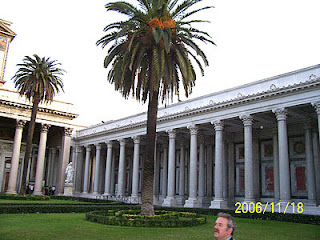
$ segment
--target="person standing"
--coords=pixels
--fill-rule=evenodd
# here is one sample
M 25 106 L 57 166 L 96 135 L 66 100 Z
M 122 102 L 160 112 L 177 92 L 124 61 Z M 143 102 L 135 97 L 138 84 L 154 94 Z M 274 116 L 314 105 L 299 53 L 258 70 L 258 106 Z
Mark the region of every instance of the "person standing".
M 215 223 L 214 230 L 214 235 L 215 239 L 220 240 L 233 240 L 233 237 L 232 237 L 236 229 L 236 225 L 235 221 L 231 215 L 226 213 L 220 213 L 219 212 L 218 217 Z

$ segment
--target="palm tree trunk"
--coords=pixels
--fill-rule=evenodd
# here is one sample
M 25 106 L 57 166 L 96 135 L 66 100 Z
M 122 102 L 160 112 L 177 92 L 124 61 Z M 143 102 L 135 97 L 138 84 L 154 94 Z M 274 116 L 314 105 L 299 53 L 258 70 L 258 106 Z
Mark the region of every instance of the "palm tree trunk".
M 150 96 L 149 100 L 147 118 L 147 124 L 146 147 L 146 157 L 144 162 L 143 171 L 142 194 L 142 198 L 141 215 L 154 215 L 153 198 L 154 161 L 154 152 L 155 148 L 156 130 L 157 119 L 158 103 L 158 92 L 154 92 L 148 95 Z
M 40 98 L 37 94 L 33 99 L 33 104 L 31 116 L 31 121 L 30 119 L 28 130 L 27 141 L 26 150 L 24 158 L 23 167 L 22 179 L 21 183 L 20 194 L 25 194 L 27 189 L 27 174 L 28 164 L 30 157 L 32 149 L 32 141 L 34 132 L 36 116 L 37 116 L 38 108 L 40 100 Z

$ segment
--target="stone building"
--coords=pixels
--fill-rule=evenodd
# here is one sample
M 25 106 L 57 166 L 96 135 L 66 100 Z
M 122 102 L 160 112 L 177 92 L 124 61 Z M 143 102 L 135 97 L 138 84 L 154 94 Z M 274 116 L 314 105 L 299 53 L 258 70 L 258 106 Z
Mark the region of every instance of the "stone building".
M 74 111 L 72 104 L 59 101 L 54 101 L 49 105 L 41 104 L 39 105 L 33 142 L 32 156 L 28 163 L 28 171 L 27 176 L 29 185 L 34 186 L 34 194 L 43 194 L 42 187 L 47 186 L 56 186 L 58 193 L 63 194 L 64 190 L 65 169 L 70 159 L 70 150 L 71 136 L 73 129 L 80 128 L 72 124 L 72 120 L 78 116 Z M 11 23 L 0 19 L 0 113 L 0 192 L 12 194 L 19 192 L 20 187 L 27 133 L 27 128 L 31 115 L 32 103 L 28 102 L 24 97 L 20 97 L 18 92 L 10 90 L 5 88 L 4 72 L 9 45 L 16 34 L 9 28 Z
M 320 65 L 310 67 L 254 82 L 172 105 L 158 110 L 154 184 L 154 204 L 172 206 L 223 208 L 237 201 L 302 201 L 307 204 L 314 205 L 320 200 L 320 176 L 319 150 L 320 93 Z M 92 126 L 76 132 L 73 141 L 73 161 L 76 165 L 75 174 L 75 194 L 82 196 L 97 197 L 120 197 L 131 202 L 139 202 L 143 169 L 146 126 L 146 112 L 132 116 Z

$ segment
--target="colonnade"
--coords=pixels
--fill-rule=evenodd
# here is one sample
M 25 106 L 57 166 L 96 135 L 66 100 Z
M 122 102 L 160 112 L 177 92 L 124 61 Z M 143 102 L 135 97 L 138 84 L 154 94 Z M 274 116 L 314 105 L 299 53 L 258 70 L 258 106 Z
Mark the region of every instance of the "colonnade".
M 63 194 L 64 188 L 65 173 L 64 172 L 66 167 L 69 162 L 70 146 L 72 129 L 68 128 L 64 128 L 64 133 L 62 139 L 62 145 L 58 147 L 60 151 L 60 155 L 57 159 L 57 148 L 53 147 L 47 148 L 47 144 L 48 132 L 51 125 L 49 124 L 41 124 L 40 133 L 40 138 L 38 148 L 38 152 L 36 162 L 36 168 L 34 187 L 33 195 L 42 195 L 43 179 L 48 184 L 56 185 L 57 193 Z M 16 127 L 13 145 L 10 173 L 8 182 L 8 186 L 6 194 L 16 194 L 18 189 L 17 188 L 18 182 L 17 184 L 18 175 L 19 161 L 21 153 L 21 146 L 23 129 L 27 121 L 17 119 L 16 122 Z M 48 171 L 46 175 L 46 179 L 44 178 L 45 170 L 45 157 L 48 149 L 48 161 L 47 159 L 48 168 L 47 166 Z M 30 172 L 30 161 L 28 161 L 28 172 Z
M 214 140 L 205 141 L 201 129 L 201 125 L 190 124 L 187 128 L 188 134 L 184 128 L 168 129 L 163 138 L 164 132 L 161 133 L 162 139 L 158 141 L 155 157 L 154 196 L 154 203 L 169 206 L 199 207 L 208 206 L 212 208 L 226 208 L 230 200 L 234 200 L 235 195 L 234 191 L 235 187 L 234 139 L 230 141 L 225 138 L 226 133 L 223 125 L 229 119 L 217 119 L 212 121 Z M 127 139 L 118 139 L 95 144 L 96 151 L 93 190 L 93 195 L 115 196 L 126 197 L 125 187 L 126 165 L 126 145 Z M 274 201 L 287 202 L 291 200 L 290 164 L 289 157 L 287 124 L 288 108 L 278 108 L 273 110 L 277 130 L 272 134 L 273 148 L 273 161 Z M 255 144 L 253 130 L 254 114 L 245 114 L 238 117 L 242 121 L 244 149 L 244 196 L 243 201 L 254 202 L 259 199 L 259 186 L 257 182 L 259 165 L 256 161 Z M 319 165 L 319 156 L 315 156 L 319 150 L 319 140 L 314 138 L 310 125 L 305 124 L 306 162 L 306 183 L 308 195 L 308 203 L 315 204 L 320 188 L 319 178 L 315 174 L 315 170 Z M 131 188 L 130 197 L 133 202 L 138 202 L 139 174 L 141 153 L 140 148 L 142 136 L 133 136 L 133 153 L 129 161 L 132 161 Z M 83 180 L 82 190 L 79 183 L 76 190 L 87 195 L 89 191 L 89 176 L 90 172 L 89 165 L 93 144 L 85 146 L 86 150 L 85 156 L 74 158 L 79 163 L 85 160 L 83 171 L 78 169 L 78 182 Z M 104 178 L 104 191 L 98 189 L 101 171 L 101 161 L 105 161 Z M 115 146 L 119 144 L 119 164 L 115 167 Z M 317 112 L 318 124 L 320 121 L 320 103 L 313 104 Z M 106 146 L 106 159 L 101 159 L 101 145 Z M 117 167 L 117 191 L 114 193 L 114 178 Z M 76 147 L 80 149 L 81 145 Z

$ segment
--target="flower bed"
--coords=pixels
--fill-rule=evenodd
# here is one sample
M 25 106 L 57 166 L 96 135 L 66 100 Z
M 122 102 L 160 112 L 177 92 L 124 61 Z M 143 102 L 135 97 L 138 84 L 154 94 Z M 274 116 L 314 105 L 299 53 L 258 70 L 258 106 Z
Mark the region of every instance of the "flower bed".
M 207 222 L 206 217 L 196 213 L 186 212 L 179 212 L 160 210 L 156 210 L 154 216 L 140 215 L 140 210 L 119 210 L 121 211 L 113 210 L 109 210 L 107 211 L 96 211 L 90 212 L 86 214 L 86 219 L 90 221 L 110 225 L 130 226 L 145 227 L 180 227 L 193 226 L 206 223 Z

